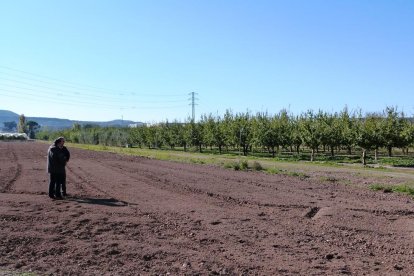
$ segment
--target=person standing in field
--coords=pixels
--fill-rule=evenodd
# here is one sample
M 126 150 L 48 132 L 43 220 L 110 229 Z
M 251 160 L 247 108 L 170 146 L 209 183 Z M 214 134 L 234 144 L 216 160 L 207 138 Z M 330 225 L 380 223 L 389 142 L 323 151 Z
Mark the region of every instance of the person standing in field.
M 63 199 L 62 195 L 63 196 L 67 196 L 66 189 L 66 172 L 65 167 L 70 158 L 70 154 L 68 150 L 64 145 L 65 141 L 64 137 L 58 137 L 54 142 L 48 149 L 47 168 L 49 175 L 49 197 L 56 199 Z M 62 187 L 63 193 L 60 192 Z

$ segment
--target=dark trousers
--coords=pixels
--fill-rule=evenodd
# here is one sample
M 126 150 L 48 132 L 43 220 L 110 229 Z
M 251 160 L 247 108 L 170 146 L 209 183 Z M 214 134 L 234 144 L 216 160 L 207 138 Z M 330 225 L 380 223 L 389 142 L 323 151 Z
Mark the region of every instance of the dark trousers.
M 66 178 L 65 173 L 50 173 L 49 176 L 50 176 L 49 187 L 49 196 L 52 197 L 58 197 L 62 196 L 61 193 L 61 188 L 63 184 L 64 186 L 65 180 Z
M 62 192 L 64 196 L 67 194 L 66 189 L 66 173 L 63 174 L 62 185 Z

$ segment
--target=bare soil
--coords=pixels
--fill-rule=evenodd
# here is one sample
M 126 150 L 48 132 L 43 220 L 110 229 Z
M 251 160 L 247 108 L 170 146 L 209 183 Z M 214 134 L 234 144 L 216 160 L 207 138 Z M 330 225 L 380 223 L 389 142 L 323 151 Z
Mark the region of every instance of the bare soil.
M 47 144 L 34 142 L 0 142 L 0 270 L 5 276 L 29 271 L 37 275 L 348 275 L 412 275 L 414 271 L 414 203 L 411 197 L 390 193 L 375 192 L 368 189 L 369 179 L 352 173 L 332 174 L 329 170 L 308 172 L 308 178 L 291 175 L 270 175 L 263 172 L 236 171 L 209 165 L 187 164 L 69 148 L 72 156 L 67 168 L 69 198 L 54 201 L 47 196 L 48 176 L 46 169 Z M 389 178 L 390 183 L 397 180 Z

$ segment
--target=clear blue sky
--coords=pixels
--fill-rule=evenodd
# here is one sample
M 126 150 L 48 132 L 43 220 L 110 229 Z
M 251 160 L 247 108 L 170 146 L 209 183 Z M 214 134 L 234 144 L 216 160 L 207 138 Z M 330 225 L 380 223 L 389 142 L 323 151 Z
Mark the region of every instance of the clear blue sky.
M 350 111 L 360 109 L 364 112 L 382 111 L 387 106 L 393 106 L 411 116 L 414 112 L 414 0 L 386 0 L 301 0 L 267 1 L 219 0 L 111 1 L 107 0 L 69 1 L 25 1 L 3 0 L 0 6 L 0 108 L 29 116 L 34 116 L 103 121 L 122 118 L 126 120 L 149 122 L 184 120 L 191 115 L 190 92 L 197 92 L 196 118 L 203 114 L 223 115 L 227 108 L 235 112 L 249 112 L 268 111 L 271 115 L 287 108 L 292 114 L 299 114 L 310 109 L 337 112 L 347 106 Z

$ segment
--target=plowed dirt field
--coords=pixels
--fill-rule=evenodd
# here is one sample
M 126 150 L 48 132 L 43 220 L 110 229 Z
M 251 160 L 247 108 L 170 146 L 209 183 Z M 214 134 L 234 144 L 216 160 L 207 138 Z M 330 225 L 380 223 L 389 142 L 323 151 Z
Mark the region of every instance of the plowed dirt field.
M 47 144 L 35 142 L 0 142 L 0 273 L 14 275 L 19 272 L 31 272 L 35 275 L 344 275 L 414 275 L 414 201 L 407 196 L 372 191 L 365 187 L 373 181 L 354 173 L 333 174 L 328 171 L 308 171 L 306 179 L 293 175 L 272 175 L 261 172 L 234 171 L 210 165 L 186 164 L 70 148 L 71 158 L 67 170 L 69 197 L 63 200 L 52 200 L 47 196 L 48 176 L 46 169 Z M 391 184 L 396 178 L 388 178 Z

